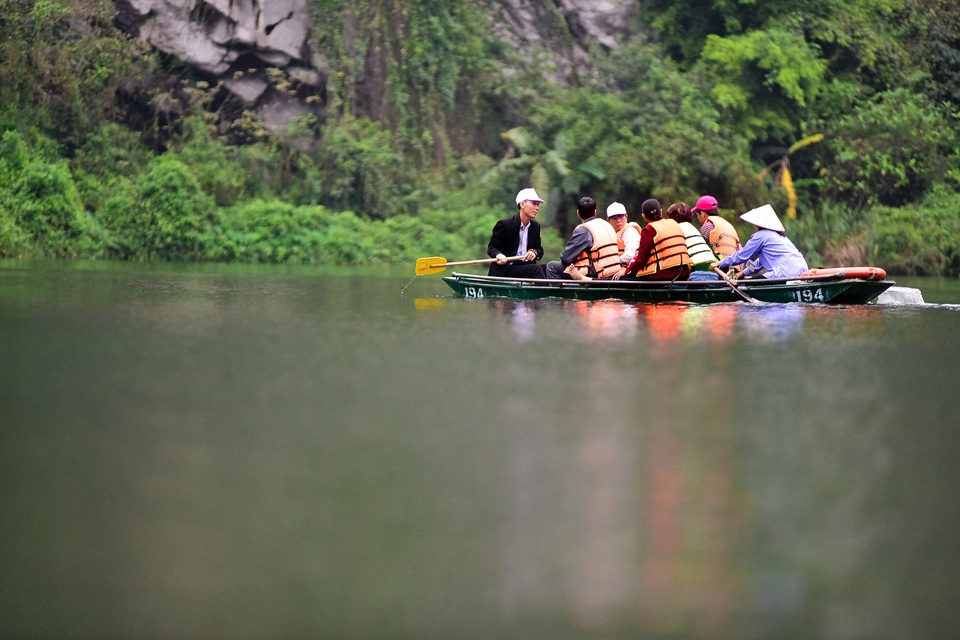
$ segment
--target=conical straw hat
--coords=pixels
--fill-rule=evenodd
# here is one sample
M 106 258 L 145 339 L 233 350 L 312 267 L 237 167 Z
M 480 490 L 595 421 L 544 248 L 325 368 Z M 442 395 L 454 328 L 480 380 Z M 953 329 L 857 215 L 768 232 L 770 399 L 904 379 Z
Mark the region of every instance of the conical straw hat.
M 742 220 L 762 228 L 769 229 L 783 233 L 785 230 L 774 209 L 769 203 L 762 206 L 749 211 L 740 216 Z

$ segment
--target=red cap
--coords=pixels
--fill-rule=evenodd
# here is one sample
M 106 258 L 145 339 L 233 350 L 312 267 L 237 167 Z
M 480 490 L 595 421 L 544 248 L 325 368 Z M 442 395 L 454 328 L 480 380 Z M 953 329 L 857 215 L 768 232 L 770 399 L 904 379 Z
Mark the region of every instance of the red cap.
M 713 196 L 707 195 L 703 195 L 698 200 L 696 204 L 692 209 L 691 212 L 717 210 L 718 208 L 718 202 Z

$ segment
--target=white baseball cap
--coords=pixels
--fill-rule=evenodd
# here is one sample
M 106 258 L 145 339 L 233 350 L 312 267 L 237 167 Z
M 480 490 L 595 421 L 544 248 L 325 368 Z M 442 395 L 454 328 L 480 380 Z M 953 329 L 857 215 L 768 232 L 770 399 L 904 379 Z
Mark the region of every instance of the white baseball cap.
M 613 202 L 607 207 L 606 212 L 606 217 L 608 218 L 621 215 L 628 215 L 624 205 L 618 202 Z
M 749 211 L 739 217 L 746 222 L 750 223 L 762 228 L 784 233 L 785 229 L 772 206 L 768 204 L 762 206 Z
M 526 188 L 519 191 L 516 197 L 516 203 L 519 204 L 525 201 L 545 202 L 537 193 L 534 188 Z

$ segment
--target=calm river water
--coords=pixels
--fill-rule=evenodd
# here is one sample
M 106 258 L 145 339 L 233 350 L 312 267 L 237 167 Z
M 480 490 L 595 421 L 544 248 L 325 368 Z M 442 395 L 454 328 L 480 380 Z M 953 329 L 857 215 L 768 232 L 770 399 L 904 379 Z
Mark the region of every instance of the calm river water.
M 929 305 L 847 307 L 739 304 L 698 306 L 454 299 L 437 274 L 412 279 L 413 267 L 388 271 L 0 262 L 0 636 L 7 638 L 406 638 L 940 639 L 960 629 L 960 418 L 960 282 L 915 280 Z

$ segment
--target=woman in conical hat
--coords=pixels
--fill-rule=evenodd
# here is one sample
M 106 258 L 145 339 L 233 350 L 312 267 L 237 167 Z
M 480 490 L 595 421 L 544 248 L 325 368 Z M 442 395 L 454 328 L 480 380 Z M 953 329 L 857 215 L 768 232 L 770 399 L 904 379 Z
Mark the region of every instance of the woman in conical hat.
M 798 249 L 786 236 L 784 227 L 772 206 L 767 204 L 740 215 L 741 219 L 756 226 L 756 231 L 739 251 L 712 265 L 724 269 L 747 262 L 746 268 L 739 277 L 792 278 L 798 276 L 808 269 L 807 263 Z

